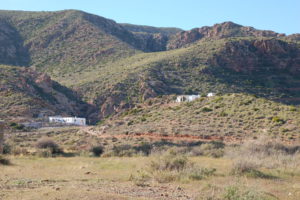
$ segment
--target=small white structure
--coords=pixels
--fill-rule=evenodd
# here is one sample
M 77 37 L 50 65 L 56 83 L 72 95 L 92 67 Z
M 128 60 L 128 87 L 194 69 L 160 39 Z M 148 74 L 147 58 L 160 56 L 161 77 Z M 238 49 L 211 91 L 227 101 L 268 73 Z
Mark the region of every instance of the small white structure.
M 68 125 L 72 125 L 85 126 L 86 124 L 86 120 L 85 118 L 69 117 L 54 116 L 50 116 L 52 117 L 49 117 L 49 122 L 52 123 L 59 123 Z
M 177 102 L 190 102 L 195 100 L 201 97 L 199 96 L 201 95 L 179 95 L 181 96 L 177 96 L 176 101 Z
M 209 93 L 208 92 L 207 97 L 211 97 L 216 95 L 216 93 Z

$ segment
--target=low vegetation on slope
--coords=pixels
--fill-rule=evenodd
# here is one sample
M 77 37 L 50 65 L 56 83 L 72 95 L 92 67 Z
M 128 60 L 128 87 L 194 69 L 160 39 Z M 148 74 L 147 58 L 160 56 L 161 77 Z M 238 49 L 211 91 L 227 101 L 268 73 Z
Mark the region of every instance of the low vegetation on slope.
M 45 115 L 65 114 L 68 115 L 83 115 L 88 111 L 90 106 L 80 100 L 76 93 L 54 81 L 51 80 L 49 76 L 39 73 L 27 68 L 0 65 L 0 118 L 9 120 L 26 121 Z
M 232 137 L 234 139 L 249 137 L 256 137 L 262 134 L 269 134 L 273 136 L 280 137 L 285 140 L 290 141 L 299 141 L 300 137 L 299 133 L 300 115 L 299 107 L 285 105 L 251 95 L 243 94 L 227 94 L 225 95 L 210 97 L 203 97 L 192 102 L 184 103 L 174 103 L 174 99 L 170 100 L 156 99 L 149 100 L 144 104 L 106 120 L 99 126 L 98 130 L 103 132 L 114 134 L 123 134 L 150 133 L 162 135 L 187 135 L 204 136 L 222 136 L 226 139 Z
M 299 60 L 300 54 L 297 36 L 286 36 L 270 31 L 262 31 L 228 22 L 217 24 L 211 27 L 204 27 L 187 31 L 183 31 L 172 28 L 160 28 L 123 24 L 119 24 L 111 20 L 98 16 L 75 10 L 67 10 L 55 12 L 36 12 L 0 11 L 0 44 L 0 63 L 13 65 L 30 66 L 34 70 L 46 72 L 56 81 L 77 91 L 85 101 L 98 107 L 92 115 L 95 119 L 100 120 L 144 101 L 149 98 L 156 97 L 160 95 L 204 93 L 211 92 L 228 93 L 243 92 L 253 94 L 289 104 L 299 104 Z M 174 50 L 164 51 L 169 48 Z
M 208 40 L 202 40 L 188 47 L 169 51 L 153 53 L 146 53 L 140 54 L 108 64 L 101 68 L 97 67 L 90 68 L 78 74 L 71 75 L 76 80 L 82 80 L 79 82 L 73 82 L 68 79 L 62 80 L 63 84 L 70 85 L 79 91 L 88 100 L 100 107 L 100 119 L 152 97 L 169 94 L 192 94 L 213 92 L 222 93 L 244 92 L 253 94 L 277 101 L 298 104 L 300 96 L 298 85 L 299 83 L 299 50 L 296 44 L 286 42 L 281 40 L 264 38 L 260 40 L 252 38 L 230 38 L 232 39 Z

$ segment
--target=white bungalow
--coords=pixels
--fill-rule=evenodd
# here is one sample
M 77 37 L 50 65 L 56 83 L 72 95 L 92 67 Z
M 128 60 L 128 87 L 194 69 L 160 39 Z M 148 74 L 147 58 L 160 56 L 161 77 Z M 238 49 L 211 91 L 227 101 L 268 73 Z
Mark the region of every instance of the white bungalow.
M 211 97 L 216 95 L 216 93 L 209 93 L 208 92 L 207 97 Z
M 201 95 L 179 95 L 181 96 L 177 96 L 176 101 L 177 102 L 190 102 L 195 100 L 201 97 L 199 96 Z
M 72 125 L 85 126 L 86 124 L 86 120 L 85 118 L 69 117 L 54 116 L 50 116 L 52 117 L 49 117 L 49 122 L 52 123 L 59 123 L 68 125 Z

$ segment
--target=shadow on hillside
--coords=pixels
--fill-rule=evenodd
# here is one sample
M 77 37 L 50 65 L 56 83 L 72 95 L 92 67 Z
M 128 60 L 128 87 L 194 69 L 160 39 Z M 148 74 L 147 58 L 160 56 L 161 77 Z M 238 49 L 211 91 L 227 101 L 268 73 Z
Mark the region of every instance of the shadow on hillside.
M 224 84 L 228 85 L 229 92 L 235 92 L 246 93 L 254 95 L 258 97 L 262 97 L 272 101 L 279 102 L 288 105 L 300 105 L 300 92 L 298 82 L 299 84 L 300 79 L 299 75 L 295 74 L 288 73 L 283 71 L 279 71 L 265 72 L 249 74 L 240 73 L 229 70 L 224 69 L 220 72 L 220 68 L 216 70 L 213 69 L 211 74 L 220 82 Z M 222 93 L 222 91 L 217 91 Z
M 28 66 L 30 62 L 31 61 L 30 56 L 28 49 L 24 46 L 24 41 L 18 31 L 14 27 L 4 20 L 0 20 L 0 64 L 8 65 L 21 66 Z

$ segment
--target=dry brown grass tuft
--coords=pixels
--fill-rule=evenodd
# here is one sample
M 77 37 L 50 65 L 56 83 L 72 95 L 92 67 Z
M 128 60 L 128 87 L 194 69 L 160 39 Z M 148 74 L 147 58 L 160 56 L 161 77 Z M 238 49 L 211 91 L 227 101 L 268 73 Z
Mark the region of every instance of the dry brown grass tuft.
M 299 171 L 300 159 L 300 146 L 292 146 L 286 145 L 276 140 L 265 137 L 262 137 L 256 140 L 249 140 L 239 147 L 230 148 L 226 153 L 227 157 L 231 158 L 234 162 L 232 172 L 236 174 L 250 173 L 257 172 L 259 168 L 263 168 L 274 169 L 278 168 L 291 170 L 296 172 Z

